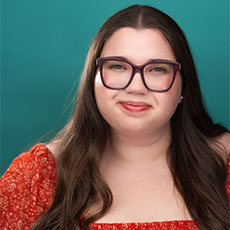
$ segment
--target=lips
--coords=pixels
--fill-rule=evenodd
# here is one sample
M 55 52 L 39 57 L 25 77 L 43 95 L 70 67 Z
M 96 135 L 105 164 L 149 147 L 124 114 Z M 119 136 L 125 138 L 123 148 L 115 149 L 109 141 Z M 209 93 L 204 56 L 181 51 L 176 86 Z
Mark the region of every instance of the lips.
M 131 112 L 141 112 L 147 110 L 152 106 L 148 104 L 143 102 L 127 101 L 122 101 L 124 102 L 120 102 L 123 108 Z

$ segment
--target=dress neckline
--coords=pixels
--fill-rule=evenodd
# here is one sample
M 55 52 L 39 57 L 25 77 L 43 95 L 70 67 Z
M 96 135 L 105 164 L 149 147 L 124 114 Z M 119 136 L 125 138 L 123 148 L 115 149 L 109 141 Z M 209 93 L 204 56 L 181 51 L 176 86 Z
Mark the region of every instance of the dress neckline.
M 138 230 L 146 229 L 157 230 L 162 229 L 169 230 L 173 229 L 182 230 L 199 230 L 199 228 L 194 220 L 171 220 L 169 221 L 165 221 L 147 222 L 141 222 L 121 223 L 90 223 L 89 226 L 91 230 L 100 230 L 104 229 L 111 230 L 127 230 L 125 229 Z
M 108 223 L 104 222 L 94 222 L 90 224 L 97 225 L 129 225 L 138 224 L 138 225 L 159 224 L 166 223 L 164 224 L 175 223 L 180 223 L 184 222 L 185 224 L 185 222 L 190 223 L 195 223 L 195 221 L 193 220 L 170 220 L 166 221 L 153 221 L 147 222 L 149 221 L 143 222 L 115 222 Z

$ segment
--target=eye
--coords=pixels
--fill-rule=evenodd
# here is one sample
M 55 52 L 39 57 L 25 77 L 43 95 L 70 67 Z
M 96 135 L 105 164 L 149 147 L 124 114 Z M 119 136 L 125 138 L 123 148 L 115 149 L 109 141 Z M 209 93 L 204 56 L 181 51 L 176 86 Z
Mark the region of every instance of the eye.
M 122 65 L 117 64 L 113 64 L 109 66 L 109 69 L 116 69 L 118 70 L 123 69 L 127 69 Z
M 156 74 L 158 75 L 171 73 L 173 70 L 172 66 L 167 63 L 151 63 L 145 67 L 145 71 L 152 74 Z
M 160 67 L 155 67 L 150 71 L 161 72 L 167 72 L 166 68 Z

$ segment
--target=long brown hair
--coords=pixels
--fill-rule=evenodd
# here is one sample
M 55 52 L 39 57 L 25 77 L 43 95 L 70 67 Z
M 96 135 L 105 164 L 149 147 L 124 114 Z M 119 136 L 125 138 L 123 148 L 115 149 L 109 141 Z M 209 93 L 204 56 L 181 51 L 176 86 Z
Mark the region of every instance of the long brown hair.
M 168 151 L 168 163 L 173 176 L 175 185 L 181 194 L 192 217 L 202 230 L 208 230 L 212 229 L 219 230 L 229 229 L 228 200 L 225 188 L 227 179 L 227 166 L 221 155 L 221 150 L 209 143 L 214 143 L 216 138 L 227 131 L 223 126 L 214 124 L 204 108 L 196 70 L 188 44 L 182 31 L 173 19 L 157 9 L 147 6 L 134 5 L 120 11 L 107 20 L 98 32 L 89 50 L 76 99 L 76 107 L 71 119 L 56 138 L 60 140 L 57 161 L 57 186 L 53 204 L 50 208 L 36 223 L 33 227 L 34 230 L 51 230 L 88 228 L 88 225 L 104 215 L 112 203 L 112 193 L 100 174 L 99 167 L 104 150 L 111 140 L 109 126 L 100 113 L 95 102 L 94 91 L 94 79 L 96 71 L 96 59 L 100 54 L 105 43 L 115 31 L 123 27 L 130 27 L 138 29 L 145 28 L 156 28 L 165 36 L 173 50 L 176 60 L 182 63 L 181 73 L 183 84 L 183 102 L 178 107 L 171 120 L 172 141 Z M 82 213 L 87 213 L 88 209 L 101 199 L 102 201 L 101 209 L 89 216 L 84 216 L 84 222 L 79 222 Z

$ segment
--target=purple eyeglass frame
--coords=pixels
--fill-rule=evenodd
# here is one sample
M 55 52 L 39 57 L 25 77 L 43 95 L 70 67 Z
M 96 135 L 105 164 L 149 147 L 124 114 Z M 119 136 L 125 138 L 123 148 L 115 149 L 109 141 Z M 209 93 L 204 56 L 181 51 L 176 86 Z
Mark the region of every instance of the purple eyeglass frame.
M 101 57 L 96 59 L 96 66 L 100 67 L 99 68 L 102 82 L 105 87 L 114 90 L 120 90 L 124 89 L 128 87 L 132 81 L 137 71 L 138 72 L 139 72 L 141 76 L 142 81 L 144 85 L 149 91 L 158 92 L 165 92 L 170 90 L 175 80 L 176 74 L 181 68 L 181 63 L 167 60 L 161 59 L 153 59 L 139 66 L 134 64 L 125 58 L 123 57 L 115 56 L 111 56 L 109 57 Z M 154 90 L 148 87 L 145 81 L 143 70 L 146 65 L 150 64 L 151 63 L 164 63 L 169 64 L 173 66 L 173 77 L 172 81 L 170 85 L 167 89 L 163 90 Z M 124 87 L 119 88 L 107 86 L 104 81 L 103 76 L 103 70 L 102 72 L 103 63 L 108 60 L 113 60 L 122 61 L 128 63 L 132 68 L 132 73 L 128 82 Z

